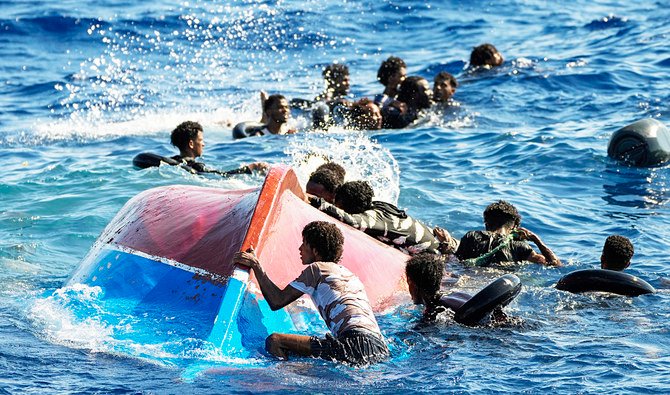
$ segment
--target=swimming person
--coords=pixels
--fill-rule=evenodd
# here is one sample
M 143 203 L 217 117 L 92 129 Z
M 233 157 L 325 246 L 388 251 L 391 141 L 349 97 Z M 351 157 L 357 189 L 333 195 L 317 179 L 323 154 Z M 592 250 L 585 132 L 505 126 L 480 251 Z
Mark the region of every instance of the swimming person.
M 491 68 L 499 66 L 505 61 L 501 53 L 491 44 L 487 43 L 478 46 L 473 49 L 470 56 L 470 67 L 476 67 Z
M 348 67 L 343 64 L 334 63 L 325 67 L 322 72 L 322 74 L 326 87 L 325 91 L 316 97 L 314 101 L 323 101 L 332 107 L 331 103 L 339 100 L 343 100 L 348 96 L 350 88 L 350 76 Z
M 346 115 L 348 120 L 348 126 L 353 129 L 358 130 L 378 130 L 382 128 L 383 120 L 381 111 L 378 105 L 367 97 L 353 103 Z
M 624 271 L 630 264 L 634 253 L 634 249 L 633 245 L 629 239 L 623 236 L 617 235 L 613 235 L 606 238 L 601 256 L 601 269 L 605 269 L 617 271 Z
M 322 72 L 326 87 L 325 91 L 318 95 L 315 99 L 315 103 L 312 110 L 312 126 L 316 129 L 328 129 L 329 127 L 343 122 L 345 115 L 352 104 L 347 98 L 350 88 L 350 76 L 348 67 L 343 64 L 334 63 L 325 67 Z
M 328 203 L 325 199 L 312 196 L 307 196 L 310 204 L 321 211 L 387 244 L 395 247 L 406 253 L 413 254 L 421 252 L 439 253 L 440 242 L 433 234 L 430 228 L 419 221 L 409 216 L 402 210 L 387 202 L 373 201 L 374 191 L 367 181 L 351 181 L 344 184 L 337 189 L 334 204 Z
M 207 167 L 203 162 L 196 161 L 203 153 L 205 145 L 204 140 L 204 132 L 202 127 L 198 122 L 186 121 L 178 125 L 171 133 L 171 143 L 180 150 L 180 154 L 170 157 L 184 168 L 192 172 L 199 173 L 212 173 L 224 176 L 239 174 L 250 174 L 254 171 L 266 171 L 268 167 L 267 163 L 255 162 L 237 169 L 226 171 L 221 171 Z
M 501 200 L 487 206 L 483 214 L 486 231 L 475 230 L 467 232 L 461 239 L 455 254 L 461 261 L 468 261 L 480 266 L 487 266 L 503 262 L 515 262 L 528 261 L 550 266 L 561 266 L 561 262 L 550 248 L 546 246 L 537 235 L 527 229 L 520 227 L 521 217 L 516 208 L 510 203 Z M 526 240 L 532 241 L 540 250 L 541 254 L 536 253 Z
M 411 76 L 404 79 L 399 88 L 397 99 L 382 110 L 383 123 L 383 127 L 393 129 L 403 128 L 408 126 L 418 118 L 420 111 L 430 108 L 433 93 L 428 82 L 425 78 L 416 76 Z
M 449 103 L 452 99 L 458 86 L 458 82 L 454 76 L 447 72 L 444 71 L 437 74 L 434 79 L 433 92 L 433 101 L 437 103 Z
M 425 307 L 422 320 L 426 322 L 436 321 L 440 315 L 450 310 L 455 313 L 467 302 L 473 297 L 465 292 L 455 292 L 448 294 L 441 291 L 441 284 L 445 271 L 444 260 L 439 256 L 432 254 L 422 253 L 413 256 L 407 261 L 405 270 L 409 293 L 412 299 L 413 303 L 422 305 Z M 507 318 L 501 307 L 493 306 L 488 306 L 492 311 L 491 315 L 497 322 Z
M 300 255 L 302 263 L 307 266 L 298 277 L 282 290 L 268 277 L 253 251 L 236 253 L 232 263 L 249 267 L 253 270 L 259 286 L 267 302 L 273 311 L 281 309 L 305 294 L 309 295 L 316 306 L 331 332 L 323 338 L 293 334 L 272 333 L 266 340 L 266 349 L 270 354 L 285 360 L 292 354 L 315 357 L 344 362 L 354 365 L 362 365 L 375 363 L 387 358 L 389 353 L 361 281 L 347 269 L 339 264 L 343 250 L 344 237 L 335 224 L 322 221 L 315 221 L 306 225 L 302 232 L 303 241 L 300 247 Z
M 384 108 L 394 100 L 398 93 L 398 86 L 406 77 L 406 65 L 403 59 L 393 56 L 391 56 L 384 61 L 383 61 L 378 70 L 377 75 L 377 79 L 385 88 L 383 93 L 374 97 L 374 101 L 380 108 Z

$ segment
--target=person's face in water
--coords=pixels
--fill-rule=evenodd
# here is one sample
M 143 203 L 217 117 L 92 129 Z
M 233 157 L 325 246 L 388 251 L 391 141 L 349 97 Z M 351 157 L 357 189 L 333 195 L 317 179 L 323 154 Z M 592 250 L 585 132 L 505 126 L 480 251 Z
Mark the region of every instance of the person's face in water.
M 457 89 L 453 86 L 452 86 L 449 79 L 441 78 L 437 78 L 434 83 L 433 94 L 433 100 L 436 102 L 446 102 L 451 99 Z
M 330 203 L 334 203 L 335 198 L 335 194 L 333 192 L 329 192 L 323 185 L 312 181 L 308 181 L 306 185 L 306 193 L 312 195 L 323 198 L 325 200 Z
M 299 249 L 301 260 L 303 265 L 308 265 L 319 260 L 316 251 L 307 243 L 303 237 L 302 243 Z
M 420 109 L 429 108 L 431 104 L 431 98 L 433 93 L 427 80 L 423 79 L 417 81 L 417 95 L 415 98 L 416 103 L 416 107 Z
M 274 102 L 270 107 L 267 112 L 268 118 L 271 122 L 283 123 L 287 123 L 290 118 L 290 108 L 288 103 L 286 99 L 282 99 Z
M 189 148 L 191 148 L 193 155 L 194 158 L 202 155 L 205 146 L 203 132 L 199 131 L 195 139 L 189 140 Z
M 401 67 L 401 68 L 389 77 L 387 87 L 392 87 L 390 88 L 396 89 L 401 82 L 405 79 L 406 75 L 406 69 L 405 67 Z
M 382 116 L 381 112 L 379 108 L 376 104 L 372 102 L 368 102 L 360 106 L 363 114 L 356 122 L 360 127 L 361 129 L 368 130 L 377 130 L 382 128 Z
M 335 96 L 345 96 L 348 94 L 350 87 L 350 78 L 348 74 L 334 74 L 330 80 L 330 88 Z

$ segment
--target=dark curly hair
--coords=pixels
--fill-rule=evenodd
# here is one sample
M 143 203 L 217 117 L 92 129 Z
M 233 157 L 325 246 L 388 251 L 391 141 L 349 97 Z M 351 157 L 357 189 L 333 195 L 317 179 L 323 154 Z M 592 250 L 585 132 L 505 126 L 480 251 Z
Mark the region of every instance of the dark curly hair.
M 450 86 L 454 87 L 452 88 L 456 88 L 458 87 L 458 83 L 455 77 L 451 74 L 445 71 L 443 71 L 439 73 L 434 77 L 434 82 L 436 82 L 439 80 L 445 80 L 449 81 Z
M 607 269 L 620 271 L 625 269 L 629 264 L 631 259 L 634 254 L 634 248 L 630 240 L 624 236 L 616 235 L 612 235 L 607 238 L 604 245 L 602 253 Z
M 494 231 L 501 228 L 506 225 L 510 225 L 513 227 L 518 227 L 521 222 L 521 216 L 515 207 L 511 204 L 502 200 L 500 200 L 487 206 L 483 214 L 485 226 L 487 231 Z
M 378 69 L 377 78 L 385 87 L 387 85 L 390 77 L 401 69 L 406 68 L 406 64 L 402 58 L 391 56 L 383 62 Z
M 349 76 L 349 70 L 347 65 L 335 63 L 327 66 L 323 69 L 322 74 L 323 77 L 328 80 L 334 80 L 340 77 Z
M 286 100 L 285 96 L 284 96 L 280 94 L 274 94 L 267 97 L 263 104 L 263 111 L 266 112 L 274 105 L 282 100 Z
M 359 130 L 375 130 L 381 128 L 381 122 L 377 124 L 374 118 L 374 110 L 367 106 L 370 105 L 377 108 L 381 117 L 381 111 L 376 103 L 368 98 L 364 98 L 352 104 L 347 117 L 349 120 L 349 125 L 353 128 Z
M 405 270 L 407 277 L 418 287 L 419 291 L 427 295 L 434 295 L 439 292 L 444 271 L 444 262 L 438 255 L 427 253 L 420 253 L 412 257 L 407 261 Z
M 338 176 L 334 171 L 327 169 L 323 169 L 315 171 L 311 174 L 308 183 L 311 182 L 323 186 L 325 190 L 331 193 L 336 193 L 337 189 L 341 184 L 340 180 Z
M 189 121 L 185 121 L 177 126 L 171 133 L 171 144 L 181 150 L 185 150 L 188 146 L 188 142 L 197 138 L 199 132 L 203 132 L 202 126 L 197 122 Z
M 410 103 L 414 102 L 420 104 L 419 109 L 430 107 L 430 98 L 427 93 L 422 87 L 420 83 L 422 81 L 427 81 L 425 78 L 417 76 L 409 76 L 401 83 L 398 91 L 397 100 L 406 103 Z
M 337 189 L 335 199 L 336 204 L 349 214 L 356 214 L 361 213 L 371 208 L 374 195 L 374 191 L 368 182 L 364 181 L 351 181 L 343 184 Z
M 344 237 L 338 227 L 332 223 L 324 221 L 314 221 L 306 225 L 303 229 L 302 236 L 305 242 L 319 254 L 321 260 L 329 262 L 339 262 L 343 252 Z
M 493 44 L 486 43 L 475 47 L 471 53 L 470 60 L 470 65 L 474 67 L 481 66 L 499 66 L 502 62 L 502 56 Z M 499 59 L 496 59 L 496 54 L 499 54 Z
M 325 169 L 334 172 L 338 179 L 338 184 L 343 184 L 345 179 L 346 171 L 344 167 L 337 163 L 333 162 L 328 162 L 319 166 L 315 171 L 316 172 L 320 171 Z

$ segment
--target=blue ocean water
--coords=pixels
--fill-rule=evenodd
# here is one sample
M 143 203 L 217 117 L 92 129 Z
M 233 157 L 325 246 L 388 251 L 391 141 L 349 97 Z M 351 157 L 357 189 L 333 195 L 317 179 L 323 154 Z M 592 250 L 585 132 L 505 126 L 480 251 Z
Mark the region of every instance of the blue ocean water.
M 274 1 L 186 2 L 109 0 L 93 3 L 0 0 L 0 155 L 4 169 L 0 182 L 0 393 L 188 393 L 291 392 L 618 393 L 668 393 L 670 387 L 669 276 L 668 272 L 670 172 L 667 166 L 648 169 L 625 168 L 605 156 L 610 133 L 640 118 L 653 117 L 668 124 L 670 93 L 670 12 L 665 2 L 577 1 L 558 6 L 539 1 L 486 2 L 482 1 Z M 96 319 L 96 296 L 86 289 L 60 289 L 107 223 L 130 197 L 155 185 L 186 184 L 236 188 L 258 185 L 262 179 L 248 176 L 225 180 L 194 176 L 173 168 L 134 171 L 130 159 L 140 151 L 171 153 L 169 130 L 184 119 L 202 122 L 207 144 L 204 161 L 223 170 L 256 160 L 293 164 L 303 181 L 310 170 L 310 152 L 327 154 L 346 165 L 351 178 L 371 179 L 380 198 L 393 201 L 427 223 L 444 227 L 457 236 L 482 226 L 481 212 L 489 202 L 505 198 L 520 208 L 524 225 L 539 234 L 567 265 L 559 270 L 531 265 L 515 268 L 525 287 L 508 309 L 521 323 L 507 328 L 469 328 L 453 323 L 417 328 L 420 310 L 407 302 L 378 318 L 394 354 L 390 361 L 362 370 L 321 361 L 297 359 L 284 363 L 265 358 L 227 362 L 203 345 L 190 342 L 147 344 L 118 341 L 115 332 L 134 329 L 128 320 L 112 324 Z M 354 97 L 380 93 L 375 70 L 389 54 L 404 57 L 410 73 L 430 78 L 443 69 L 458 77 L 457 107 L 447 111 L 433 110 L 422 123 L 401 131 L 312 133 L 232 141 L 229 124 L 260 117 L 258 91 L 310 98 L 322 90 L 320 68 L 334 61 L 348 64 Z M 631 238 L 637 251 L 630 272 L 647 280 L 660 292 L 639 298 L 565 294 L 551 287 L 561 276 L 574 270 L 595 267 L 605 238 L 614 232 Z M 465 71 L 471 48 L 483 42 L 493 42 L 507 59 L 503 67 L 482 74 Z M 461 276 L 453 288 L 473 292 L 502 272 L 451 267 Z M 186 380 L 181 361 L 196 361 L 216 368 Z M 79 305 L 92 310 L 90 321 L 76 322 L 70 309 Z

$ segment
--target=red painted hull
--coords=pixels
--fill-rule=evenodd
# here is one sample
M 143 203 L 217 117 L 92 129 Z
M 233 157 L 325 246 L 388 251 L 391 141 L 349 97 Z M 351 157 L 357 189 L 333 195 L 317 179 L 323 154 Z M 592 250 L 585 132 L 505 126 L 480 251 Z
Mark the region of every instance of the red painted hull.
M 234 191 L 188 186 L 176 186 L 157 188 L 138 195 L 134 204 L 127 204 L 125 208 L 108 227 L 101 242 L 118 245 L 153 256 L 166 258 L 194 268 L 199 272 L 212 275 L 222 281 L 229 277 L 234 269 L 231 263 L 232 255 L 236 252 L 253 246 L 268 275 L 282 289 L 303 270 L 298 250 L 302 240 L 301 232 L 304 226 L 311 221 L 320 220 L 336 223 L 343 232 L 345 240 L 342 264 L 358 276 L 365 285 L 367 294 L 375 309 L 379 311 L 387 307 L 391 296 L 399 290 L 405 290 L 404 267 L 407 256 L 399 251 L 376 240 L 359 231 L 332 218 L 304 202 L 304 193 L 293 171 L 285 165 L 271 168 L 262 188 Z

